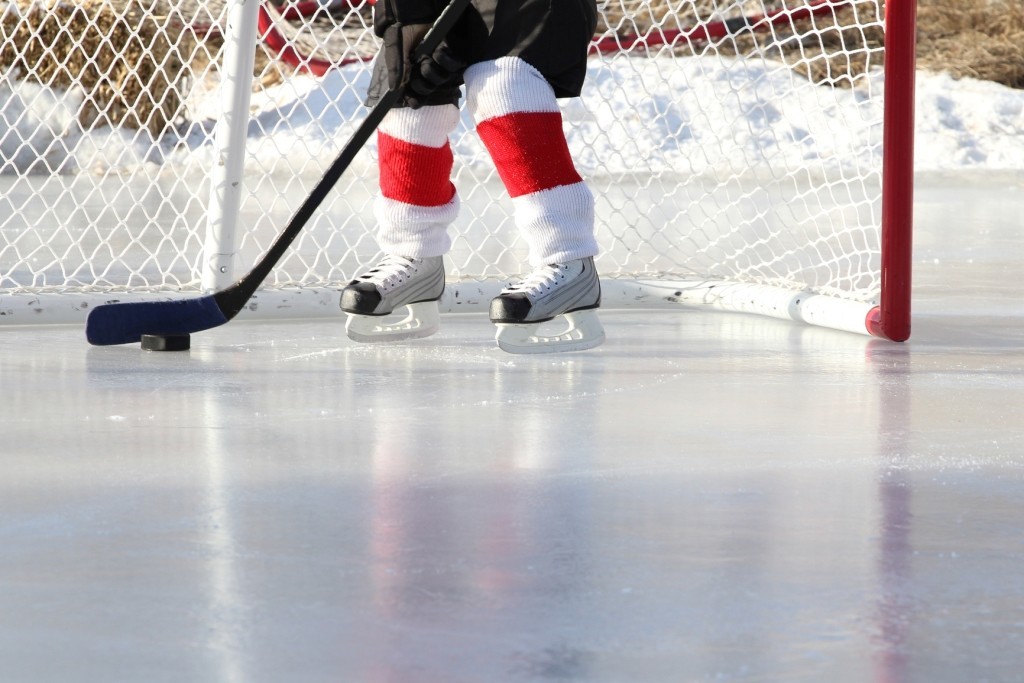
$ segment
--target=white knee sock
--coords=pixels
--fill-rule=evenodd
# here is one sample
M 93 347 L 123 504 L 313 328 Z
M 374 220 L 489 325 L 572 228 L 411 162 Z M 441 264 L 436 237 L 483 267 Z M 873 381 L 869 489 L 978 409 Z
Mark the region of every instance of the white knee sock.
M 561 114 L 552 88 L 538 71 L 518 57 L 506 57 L 472 66 L 465 73 L 468 106 L 480 134 L 513 201 L 516 222 L 529 246 L 531 265 L 555 263 L 596 255 L 598 248 L 594 235 L 594 197 L 573 164 L 562 128 Z
M 446 228 L 456 219 L 459 207 L 458 196 L 450 179 L 453 161 L 448 137 L 459 121 L 459 110 L 452 105 L 412 108 L 391 109 L 382 122 L 377 134 L 381 193 L 375 200 L 374 211 L 378 226 L 377 239 L 379 247 L 386 253 L 418 258 L 444 255 L 452 245 Z

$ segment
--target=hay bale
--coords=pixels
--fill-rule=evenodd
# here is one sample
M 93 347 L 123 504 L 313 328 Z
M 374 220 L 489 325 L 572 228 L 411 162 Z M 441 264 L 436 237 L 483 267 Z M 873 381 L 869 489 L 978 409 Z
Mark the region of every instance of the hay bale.
M 78 123 L 85 128 L 117 125 L 147 130 L 156 137 L 177 117 L 182 106 L 181 82 L 189 74 L 181 52 L 182 35 L 181 26 L 134 0 L 120 7 L 98 0 L 45 0 L 41 2 L 20 2 L 7 8 L 0 17 L 0 67 L 20 79 L 27 79 L 55 89 L 78 89 L 83 94 Z
M 1017 0 L 919 0 L 918 19 L 918 66 L 933 71 L 945 71 L 955 77 L 970 77 L 997 82 L 1014 88 L 1024 88 L 1024 4 Z
M 838 7 L 830 14 L 771 25 L 760 25 L 758 30 L 739 29 L 734 35 L 716 41 L 713 47 L 719 54 L 734 56 L 762 56 L 783 62 L 815 83 L 849 87 L 872 66 L 881 65 L 881 48 L 884 37 L 880 24 L 863 29 L 863 24 L 877 21 L 876 0 L 856 0 L 851 5 Z M 767 11 L 780 9 L 783 5 L 762 0 L 737 0 L 725 6 L 716 0 L 604 0 L 600 5 L 602 21 L 599 30 L 622 36 L 645 35 L 654 30 L 689 30 L 712 21 L 760 16 Z M 678 41 L 675 45 L 676 54 L 705 54 L 707 45 Z
M 992 81 L 1015 88 L 1024 88 L 1024 3 L 1019 0 L 918 0 L 918 67 L 933 71 L 944 71 L 956 77 L 970 77 Z M 733 42 L 725 40 L 716 47 L 725 54 L 765 54 L 785 62 L 818 84 L 849 85 L 868 69 L 882 66 L 883 56 L 880 49 L 884 41 L 876 0 L 857 0 L 854 5 L 838 8 L 834 18 L 826 16 L 797 22 L 762 35 L 746 33 Z M 670 29 L 696 25 L 712 16 L 754 15 L 784 6 L 796 7 L 805 3 L 768 2 L 764 0 L 735 0 L 727 4 L 714 0 L 601 0 L 602 20 L 601 31 L 622 36 L 644 34 L 658 25 Z M 854 11 L 861 23 L 873 24 L 865 31 L 849 28 Z M 690 49 L 688 45 L 679 45 L 680 53 Z
M 771 32 L 753 33 L 745 41 L 750 45 L 741 48 L 741 53 L 762 52 L 779 59 L 815 84 L 842 87 L 852 87 L 873 68 L 879 68 L 883 65 L 884 27 L 875 0 L 857 0 L 850 4 L 835 8 L 831 12 L 782 24 Z

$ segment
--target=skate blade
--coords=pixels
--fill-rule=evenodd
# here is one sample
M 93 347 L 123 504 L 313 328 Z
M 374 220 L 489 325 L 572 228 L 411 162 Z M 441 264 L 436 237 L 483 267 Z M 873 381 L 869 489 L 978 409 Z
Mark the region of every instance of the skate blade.
M 395 322 L 393 316 L 369 316 L 349 314 L 346 323 L 346 333 L 349 339 L 362 343 L 370 343 L 391 342 L 428 337 L 438 331 L 440 323 L 437 301 L 429 301 L 406 305 L 406 316 Z
M 523 324 L 497 323 L 496 343 L 504 351 L 515 354 L 532 354 L 576 351 L 594 348 L 605 341 L 605 333 L 595 309 L 567 313 L 563 317 L 568 326 L 565 330 L 557 334 L 542 335 L 537 333 L 541 323 Z

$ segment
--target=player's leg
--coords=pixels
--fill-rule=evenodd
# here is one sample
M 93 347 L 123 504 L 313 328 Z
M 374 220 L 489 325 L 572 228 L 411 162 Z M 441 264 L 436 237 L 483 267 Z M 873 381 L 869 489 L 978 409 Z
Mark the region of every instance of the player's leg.
M 458 214 L 458 197 L 450 180 L 453 159 L 448 137 L 460 119 L 454 104 L 392 110 L 385 118 L 378 132 L 378 149 L 380 173 L 380 193 L 375 201 L 374 212 L 378 224 L 377 242 L 386 257 L 351 281 L 342 293 L 340 307 L 349 315 L 346 327 L 348 336 L 357 341 L 381 341 L 425 337 L 437 331 L 439 322 L 437 301 L 443 293 L 445 276 L 442 257 L 452 245 L 446 229 Z M 406 317 L 397 323 L 385 323 L 382 318 L 404 307 Z
M 498 326 L 497 339 L 500 347 L 511 352 L 526 353 L 587 349 L 601 344 L 605 335 L 595 312 L 600 304 L 600 284 L 592 260 L 599 250 L 594 235 L 594 197 L 574 166 L 563 131 L 561 115 L 552 85 L 533 67 L 517 57 L 505 57 L 471 66 L 466 72 L 467 104 L 482 138 L 513 201 L 516 222 L 529 248 L 529 259 L 533 272 L 504 290 L 490 305 L 490 319 Z M 557 318 L 564 319 L 562 329 L 544 335 L 538 331 L 540 324 Z

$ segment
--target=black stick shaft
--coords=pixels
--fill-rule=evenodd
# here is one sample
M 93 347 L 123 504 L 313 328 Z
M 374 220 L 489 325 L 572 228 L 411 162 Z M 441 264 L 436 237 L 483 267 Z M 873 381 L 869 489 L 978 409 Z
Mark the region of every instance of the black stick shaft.
M 233 285 L 214 295 L 218 305 L 229 319 L 237 314 L 260 286 L 291 245 L 386 115 L 400 100 L 404 91 L 404 83 L 397 87 L 389 89 L 372 109 L 292 217 L 286 227 L 266 252 L 250 271 Z M 454 25 L 471 0 L 452 0 L 438 18 L 414 51 L 413 61 L 431 55 Z

